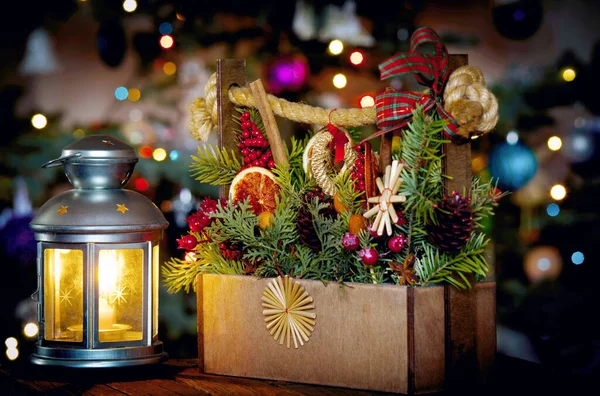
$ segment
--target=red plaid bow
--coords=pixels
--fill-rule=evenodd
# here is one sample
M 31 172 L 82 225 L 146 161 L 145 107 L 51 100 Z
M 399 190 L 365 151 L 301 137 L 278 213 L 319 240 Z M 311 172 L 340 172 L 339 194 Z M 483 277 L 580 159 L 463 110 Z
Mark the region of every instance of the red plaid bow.
M 410 52 L 403 53 L 393 56 L 379 65 L 382 80 L 397 76 L 403 76 L 409 74 L 414 75 L 419 84 L 429 87 L 429 92 L 425 94 L 415 92 L 387 90 L 376 97 L 376 106 L 377 126 L 381 129 L 367 138 L 368 140 L 404 126 L 412 119 L 412 113 L 418 105 L 421 105 L 424 112 L 428 113 L 432 111 L 440 117 L 449 121 L 444 129 L 447 135 L 452 138 L 457 136 L 458 125 L 451 115 L 445 111 L 442 105 L 442 97 L 443 89 L 449 75 L 447 50 L 439 36 L 431 28 L 423 27 L 416 30 L 411 37 Z M 436 53 L 432 54 L 418 51 L 418 47 L 427 43 L 434 43 Z

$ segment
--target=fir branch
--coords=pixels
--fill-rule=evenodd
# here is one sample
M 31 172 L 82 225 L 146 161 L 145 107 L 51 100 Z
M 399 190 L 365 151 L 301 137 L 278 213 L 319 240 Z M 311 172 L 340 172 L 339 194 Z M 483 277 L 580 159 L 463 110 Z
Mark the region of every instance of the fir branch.
M 508 192 L 499 192 L 497 185 L 498 181 L 491 180 L 487 182 L 483 182 L 479 177 L 473 177 L 471 185 L 471 202 L 472 216 L 474 228 L 483 228 L 482 221 L 486 218 L 494 215 L 494 208 L 498 206 L 500 199 L 509 194 Z
M 195 261 L 189 260 L 183 260 L 176 258 L 172 258 L 164 264 L 161 271 L 164 277 L 164 283 L 168 288 L 168 293 L 175 293 L 183 290 L 188 294 L 192 288 L 196 292 L 196 275 L 203 273 L 210 273 L 231 275 L 234 274 L 242 274 L 244 267 L 242 262 L 225 259 L 220 252 L 217 244 L 213 243 L 199 243 L 194 250 L 195 254 Z
M 399 193 L 407 197 L 404 207 L 406 212 L 413 212 L 415 221 L 419 223 L 435 223 L 435 205 L 440 200 L 443 193 L 441 154 L 441 146 L 447 141 L 440 139 L 446 121 L 427 118 L 420 108 L 413 112 L 413 119 L 404 132 L 400 158 L 404 165 L 401 175 L 403 180 Z
M 204 146 L 204 149 L 198 146 L 198 156 L 192 156 L 192 163 L 190 167 L 191 176 L 203 183 L 208 183 L 212 185 L 223 185 L 230 184 L 240 169 L 241 165 L 234 152 L 228 153 L 226 149 L 216 149 L 211 146 L 208 147 Z
M 468 241 L 465 247 L 456 255 L 452 255 L 440 252 L 437 248 L 432 245 L 424 243 L 422 247 L 423 251 L 423 255 L 418 259 L 415 265 L 415 271 L 420 279 L 420 285 L 425 286 L 443 282 L 447 282 L 461 289 L 471 288 L 470 283 L 465 276 L 465 274 L 473 274 L 485 277 L 488 267 L 485 258 L 485 248 L 489 242 L 483 233 L 479 233 Z

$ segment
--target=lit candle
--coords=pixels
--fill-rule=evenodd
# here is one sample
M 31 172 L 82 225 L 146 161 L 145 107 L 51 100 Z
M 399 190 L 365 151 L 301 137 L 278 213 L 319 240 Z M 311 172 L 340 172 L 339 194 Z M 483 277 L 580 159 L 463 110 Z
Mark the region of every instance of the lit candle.
M 103 330 L 112 329 L 113 325 L 115 322 L 115 316 L 114 307 L 109 304 L 107 298 L 102 298 L 102 296 L 99 300 L 99 330 Z
M 110 302 L 111 295 L 116 291 L 118 278 L 119 267 L 119 258 L 116 250 L 101 250 L 99 253 L 99 269 L 98 273 L 99 291 L 99 330 L 111 330 L 116 322 L 114 306 Z

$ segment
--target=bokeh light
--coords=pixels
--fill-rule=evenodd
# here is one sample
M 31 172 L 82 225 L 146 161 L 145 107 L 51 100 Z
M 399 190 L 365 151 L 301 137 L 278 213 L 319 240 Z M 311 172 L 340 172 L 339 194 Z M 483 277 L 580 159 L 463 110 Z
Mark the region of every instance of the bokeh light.
M 173 150 L 169 153 L 169 157 L 171 161 L 177 161 L 179 158 L 179 151 L 177 150 Z
M 375 105 L 375 100 L 373 96 L 371 95 L 365 95 L 361 97 L 360 102 L 360 107 L 362 108 L 371 107 Z
M 347 79 L 345 75 L 341 73 L 337 73 L 333 78 L 333 84 L 336 88 L 340 89 L 344 88 L 347 84 Z
M 37 113 L 39 114 L 35 114 L 31 119 L 31 122 L 33 126 L 37 129 L 43 129 L 47 124 L 47 118 L 42 114 Z
M 127 88 L 123 86 L 120 86 L 116 88 L 114 94 L 117 100 L 118 100 L 122 101 L 127 99 L 129 92 Z
M 9 348 L 6 350 L 6 354 L 9 360 L 15 360 L 18 358 L 19 354 L 19 352 L 17 348 Z
M 130 13 L 136 10 L 137 8 L 137 2 L 134 0 L 125 0 L 123 3 L 123 8 L 126 12 L 130 12 Z
M 350 58 L 350 62 L 355 65 L 359 65 L 363 63 L 364 58 L 363 54 L 359 51 L 355 51 L 351 53 Z
M 173 209 L 173 205 L 171 200 L 165 200 L 161 202 L 160 207 L 161 211 L 167 213 L 172 211 Z
M 557 184 L 551 187 L 550 193 L 551 197 L 555 200 L 561 200 L 565 198 L 566 194 L 566 189 L 563 185 L 559 184 Z
M 129 119 L 134 122 L 138 122 L 142 120 L 143 116 L 143 112 L 139 109 L 132 109 L 129 114 Z
M 517 132 L 513 130 L 513 131 L 508 132 L 507 136 L 506 137 L 506 142 L 511 145 L 515 145 L 519 140 L 519 136 Z
M 156 161 L 160 161 L 158 162 L 165 160 L 167 156 L 167 153 L 165 149 L 163 148 L 156 148 L 153 152 L 153 159 Z
M 574 69 L 570 68 L 567 68 L 562 71 L 562 77 L 564 81 L 569 82 L 573 81 L 576 77 L 576 72 Z
M 338 55 L 342 53 L 344 48 L 344 46 L 343 42 L 337 39 L 331 41 L 328 47 L 329 52 L 333 55 Z
M 175 63 L 173 62 L 167 62 L 163 65 L 162 69 L 164 73 L 168 75 L 172 75 L 176 73 L 177 69 L 177 67 Z
M 139 153 L 140 157 L 147 159 L 152 157 L 153 153 L 153 149 L 151 147 L 147 146 L 144 146 L 139 149 Z
M 548 148 L 553 151 L 559 151 L 562 146 L 562 141 L 560 137 L 556 136 L 553 136 L 549 138 L 547 142 Z
M 397 32 L 397 37 L 399 40 L 404 41 L 408 39 L 409 37 L 409 31 L 405 28 L 400 28 Z
M 176 13 L 176 17 L 178 20 L 183 21 L 185 20 L 185 16 L 184 15 L 180 13 Z
M 160 43 L 161 47 L 165 49 L 169 49 L 173 46 L 174 42 L 173 37 L 169 35 L 162 35 L 160 39 Z
M 560 207 L 559 205 L 555 203 L 550 203 L 552 204 L 547 205 L 546 210 L 547 214 L 551 217 L 553 217 L 557 216 L 560 212 Z
M 139 100 L 141 96 L 141 93 L 139 89 L 135 88 L 132 88 L 128 90 L 128 98 L 130 101 L 135 102 Z
M 584 255 L 582 252 L 578 251 L 577 251 L 573 253 L 571 257 L 571 260 L 573 264 L 578 265 L 582 264 L 584 261 Z
M 159 31 L 162 35 L 166 35 L 171 34 L 173 30 L 173 26 L 168 22 L 164 22 L 159 25 Z
M 33 337 L 37 335 L 38 333 L 38 325 L 30 322 L 31 323 L 27 323 L 24 328 L 24 334 L 28 337 Z
M 147 191 L 149 187 L 149 183 L 145 178 L 141 177 L 137 179 L 136 179 L 134 185 L 135 183 L 135 187 L 138 191 L 143 192 Z
M 85 133 L 86 132 L 82 129 L 80 128 L 73 130 L 73 137 L 79 139 L 84 137 Z
M 14 337 L 10 337 L 5 340 L 5 344 L 7 348 L 11 349 L 12 348 L 16 348 L 18 344 L 18 343 L 17 339 Z

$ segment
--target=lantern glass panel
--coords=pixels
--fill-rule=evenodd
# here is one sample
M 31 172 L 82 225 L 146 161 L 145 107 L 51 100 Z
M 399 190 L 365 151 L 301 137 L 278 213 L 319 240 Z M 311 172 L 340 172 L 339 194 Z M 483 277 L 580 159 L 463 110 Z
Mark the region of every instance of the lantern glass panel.
M 83 340 L 82 332 L 83 322 L 83 251 L 79 250 L 46 248 L 44 252 L 44 283 L 43 287 L 44 295 L 44 316 L 45 320 L 44 331 L 44 338 L 49 341 L 79 342 Z
M 158 334 L 158 302 L 159 298 L 158 294 L 159 272 L 159 246 L 157 245 L 153 247 L 152 277 L 152 316 L 152 334 L 155 338 Z
M 100 342 L 108 342 L 142 340 L 143 336 L 143 314 L 144 310 L 143 299 L 144 294 L 143 285 L 143 275 L 144 259 L 143 249 L 101 249 L 98 254 L 98 300 L 97 304 L 98 310 L 98 333 Z

